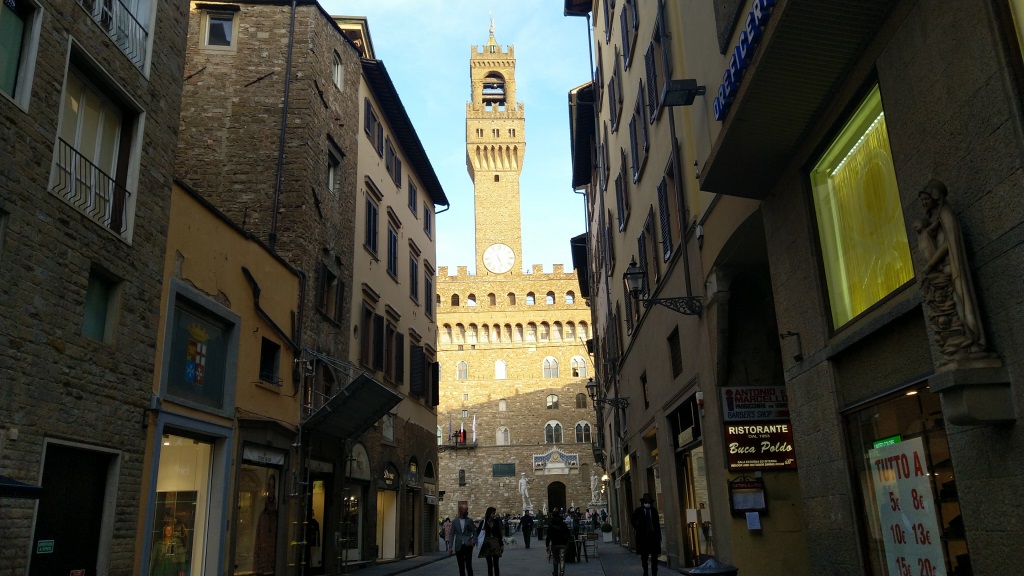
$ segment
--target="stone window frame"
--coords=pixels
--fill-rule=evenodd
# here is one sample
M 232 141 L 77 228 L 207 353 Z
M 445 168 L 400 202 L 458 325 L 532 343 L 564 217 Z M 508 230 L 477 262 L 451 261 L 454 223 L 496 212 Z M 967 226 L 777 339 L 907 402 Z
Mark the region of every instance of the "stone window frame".
M 570 373 L 573 378 L 587 378 L 587 366 L 586 359 L 582 356 L 576 355 L 578 356 L 573 356 L 570 362 Z
M 559 421 L 555 420 L 546 421 L 544 428 L 544 444 L 559 444 L 564 443 L 563 427 Z
M 501 412 L 506 412 L 507 410 L 507 400 L 504 398 L 500 399 L 499 398 L 498 407 L 498 411 Z
M 43 10 L 42 6 L 33 0 L 19 0 L 19 6 L 28 5 L 28 9 L 22 14 L 24 25 L 20 42 L 20 53 L 18 61 L 18 67 L 12 95 L 0 89 L 0 95 L 9 99 L 25 112 L 28 112 L 31 96 L 37 58 Z M 7 6 L 7 10 L 16 10 Z
M 203 9 L 201 21 L 202 29 L 202 34 L 200 38 L 200 49 L 206 51 L 226 53 L 236 53 L 238 46 L 239 24 L 240 6 L 226 4 L 222 7 L 219 6 L 215 9 Z M 230 16 L 231 24 L 231 38 L 228 45 L 218 45 L 210 44 L 209 41 L 211 18 L 229 19 Z
M 469 380 L 468 371 L 468 363 L 464 360 L 457 363 L 457 371 L 456 380 Z
M 501 446 L 507 446 L 511 445 L 511 438 L 510 429 L 506 426 L 499 426 L 496 431 L 496 445 Z
M 558 395 L 554 394 L 549 394 L 546 398 L 546 408 L 550 410 L 556 410 L 559 408 L 558 399 L 559 401 Z
M 545 379 L 555 379 L 559 378 L 558 370 L 559 366 L 558 360 L 552 356 L 547 356 L 542 363 L 542 377 Z
M 495 361 L 495 372 L 494 379 L 498 380 L 502 380 L 507 379 L 507 364 L 504 360 L 500 359 Z M 499 363 L 502 366 L 499 370 Z
M 592 443 L 593 435 L 593 426 L 587 421 L 584 420 L 577 423 L 574 427 L 574 438 L 576 443 Z
M 343 90 L 344 84 L 344 66 L 339 54 L 336 50 L 333 51 L 332 72 L 332 82 L 338 90 Z

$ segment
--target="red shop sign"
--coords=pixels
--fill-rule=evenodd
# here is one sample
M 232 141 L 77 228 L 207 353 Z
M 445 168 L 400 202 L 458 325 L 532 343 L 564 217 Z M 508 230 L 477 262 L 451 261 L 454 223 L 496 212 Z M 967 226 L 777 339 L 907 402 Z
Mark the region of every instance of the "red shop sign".
M 726 445 L 728 457 L 728 467 L 729 471 L 772 469 L 797 469 L 791 424 L 787 422 L 745 422 L 741 424 L 725 424 Z

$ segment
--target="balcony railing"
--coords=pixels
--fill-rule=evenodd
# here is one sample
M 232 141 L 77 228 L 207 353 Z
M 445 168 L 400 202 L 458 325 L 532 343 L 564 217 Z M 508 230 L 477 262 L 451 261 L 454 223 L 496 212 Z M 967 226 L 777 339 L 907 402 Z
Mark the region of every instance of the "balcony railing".
M 120 235 L 125 232 L 126 210 L 130 193 L 102 170 L 79 153 L 76 149 L 59 137 L 57 153 L 57 178 L 52 191 L 73 206 L 103 226 Z
M 148 34 L 147 30 L 136 18 L 133 12 L 119 0 L 77 0 L 92 16 L 95 21 L 102 27 L 134 65 L 141 70 L 145 62 Z
M 478 445 L 477 441 L 468 439 L 464 441 L 459 438 L 459 434 L 456 433 L 447 438 L 445 442 L 438 445 L 438 452 L 443 452 L 451 450 L 455 450 L 471 448 L 476 448 Z

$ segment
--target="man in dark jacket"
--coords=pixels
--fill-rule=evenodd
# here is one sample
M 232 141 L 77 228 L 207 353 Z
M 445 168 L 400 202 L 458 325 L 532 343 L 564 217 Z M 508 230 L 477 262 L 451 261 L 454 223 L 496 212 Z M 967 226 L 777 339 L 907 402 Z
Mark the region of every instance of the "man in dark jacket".
M 644 576 L 648 576 L 648 557 L 650 557 L 651 571 L 651 576 L 657 576 L 658 570 L 658 557 L 661 552 L 661 531 L 658 511 L 653 505 L 653 499 L 649 493 L 644 493 L 640 500 L 642 505 L 634 510 L 631 521 L 635 534 L 636 551 L 640 556 Z
M 525 546 L 528 550 L 530 547 L 531 536 L 534 524 L 534 520 L 530 512 L 527 510 L 520 520 L 520 525 L 523 535 Z
M 571 539 L 571 534 L 569 529 L 565 522 L 560 510 L 552 510 L 551 516 L 551 522 L 547 528 L 546 547 L 553 561 L 553 576 L 561 576 L 564 572 L 564 560 L 566 547 Z M 560 564 L 562 570 L 560 573 Z

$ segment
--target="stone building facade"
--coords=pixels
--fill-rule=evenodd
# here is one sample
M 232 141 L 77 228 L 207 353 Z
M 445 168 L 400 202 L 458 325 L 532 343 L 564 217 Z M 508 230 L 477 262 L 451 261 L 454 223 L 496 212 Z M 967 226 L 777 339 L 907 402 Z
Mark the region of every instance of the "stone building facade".
M 94 573 L 129 574 L 136 559 L 139 541 L 135 526 L 145 448 L 144 413 L 150 406 L 159 299 L 182 78 L 187 15 L 173 2 L 140 2 L 130 10 L 120 3 L 21 0 L 0 5 L 4 33 L 0 37 L 0 141 L 6 151 L 0 159 L 0 340 L 0 396 L 0 574 L 65 573 L 78 568 Z
M 467 167 L 475 187 L 476 275 L 460 265 L 452 276 L 446 266 L 438 269 L 437 296 L 441 393 L 438 408 L 438 442 L 441 447 L 439 488 L 445 492 L 440 514 L 454 517 L 460 500 L 469 503 L 472 515 L 481 515 L 487 506 L 495 506 L 500 513 L 521 514 L 527 506 L 535 513 L 569 505 L 586 509 L 591 502 L 591 474 L 595 472 L 591 442 L 595 433 L 594 415 L 585 390 L 591 363 L 587 348 L 590 315 L 584 298 L 579 296 L 578 276 L 557 264 L 549 274 L 538 263 L 523 271 L 519 203 L 519 182 L 525 150 L 525 104 L 515 101 L 515 47 L 502 47 L 495 41 L 493 26 L 486 46 L 472 46 L 470 62 L 472 99 L 467 105 Z M 519 490 L 519 480 L 526 477 L 529 497 L 526 507 Z
M 633 439 L 609 446 L 612 477 L 623 478 L 625 507 L 637 483 L 624 464 L 648 466 L 661 454 L 677 453 L 679 492 L 665 491 L 666 507 L 681 514 L 706 501 L 711 519 L 706 531 L 667 524 L 669 562 L 690 565 L 706 554 L 759 574 L 999 574 L 1021 570 L 1022 555 L 1004 543 L 1020 541 L 1019 507 L 1009 504 L 1022 479 L 1020 417 L 1024 404 L 1019 333 L 1021 260 L 1022 85 L 1021 2 L 1000 0 L 947 3 L 919 0 L 838 4 L 722 0 L 686 4 L 659 2 L 565 0 L 567 14 L 594 16 L 595 82 L 576 90 L 574 167 L 591 203 L 590 284 L 607 309 L 594 316 L 599 355 L 613 393 L 633 395 L 651 382 L 665 399 L 649 410 L 627 412 L 625 424 L 659 428 L 651 443 Z M 702 313 L 667 321 L 616 286 L 631 255 L 646 275 L 642 298 L 696 297 Z M 751 411 L 771 419 L 737 424 L 736 398 L 753 390 L 771 402 Z M 673 252 L 649 264 L 640 241 L 647 232 L 672 239 Z M 652 227 L 608 226 L 639 203 L 657 215 Z M 750 429 L 769 435 L 767 450 L 751 444 L 763 461 L 736 467 Z M 633 182 L 618 182 L 617 141 L 629 140 L 622 163 Z M 784 438 L 772 429 L 783 406 L 789 414 Z M 793 454 L 795 469 L 771 456 L 781 450 Z M 704 491 L 684 488 L 695 475 L 704 477 Z M 671 174 L 662 155 L 671 149 Z M 665 179 L 646 180 L 652 168 Z
M 287 452 L 275 460 L 288 480 L 277 485 L 278 500 L 297 524 L 283 523 L 277 535 L 277 569 L 306 562 L 307 573 L 342 571 L 342 566 L 419 554 L 435 548 L 429 479 L 436 467 L 434 387 L 429 378 L 433 356 L 424 348 L 433 342 L 433 321 L 422 300 L 411 301 L 410 281 L 416 280 L 416 294 L 426 293 L 424 272 L 436 258 L 431 226 L 434 207 L 448 202 L 382 62 L 376 60 L 365 19 L 335 18 L 312 0 L 295 5 L 256 2 L 192 4 L 177 168 L 179 177 L 303 274 L 302 305 L 288 327 L 301 351 L 286 381 L 302 398 L 302 428 L 277 431 L 291 436 Z M 392 269 L 388 221 L 404 221 L 400 272 Z M 291 527 L 312 519 L 322 528 L 319 547 Z M 423 270 L 408 278 L 411 241 Z

